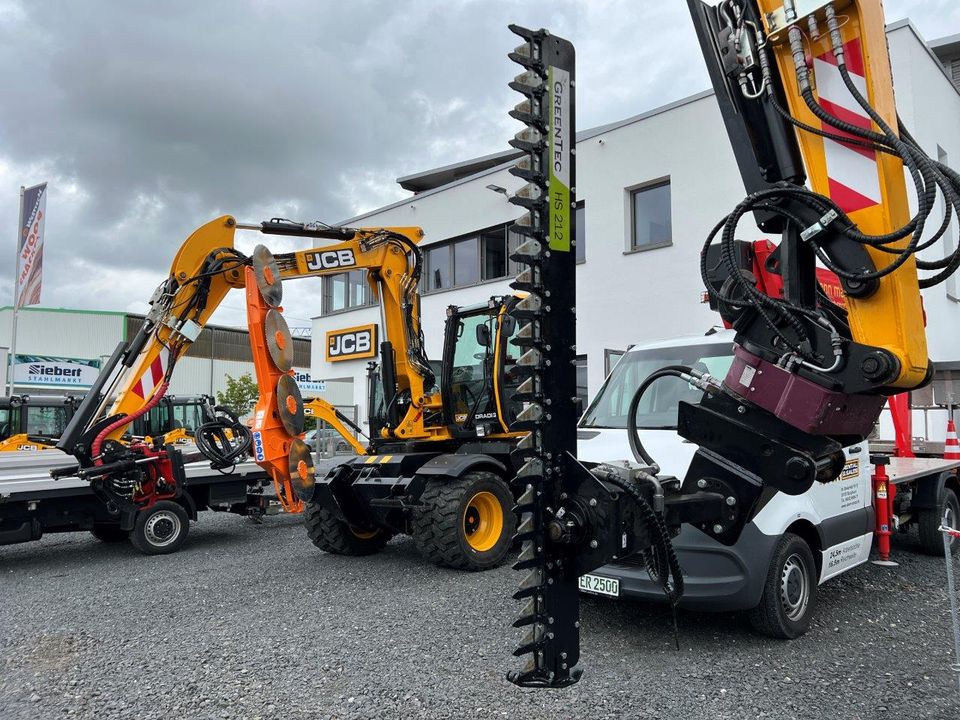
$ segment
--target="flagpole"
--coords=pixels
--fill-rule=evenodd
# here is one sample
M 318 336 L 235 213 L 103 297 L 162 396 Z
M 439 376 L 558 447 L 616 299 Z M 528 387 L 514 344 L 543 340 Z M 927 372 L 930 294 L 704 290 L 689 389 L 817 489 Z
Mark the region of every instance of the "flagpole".
M 20 186 L 19 217 L 15 247 L 16 253 L 14 267 L 15 277 L 14 288 L 11 343 L 7 370 L 8 376 L 8 395 L 13 395 L 15 388 L 14 374 L 16 359 L 17 327 L 18 318 L 20 282 L 19 269 L 21 234 L 23 229 L 24 209 L 24 200 L 25 186 Z

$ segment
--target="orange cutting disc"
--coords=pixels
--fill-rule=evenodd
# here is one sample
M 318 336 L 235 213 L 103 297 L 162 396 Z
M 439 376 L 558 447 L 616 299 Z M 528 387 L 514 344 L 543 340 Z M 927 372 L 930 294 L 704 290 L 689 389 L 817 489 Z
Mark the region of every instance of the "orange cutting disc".
M 282 314 L 278 310 L 272 309 L 267 312 L 264 323 L 264 328 L 268 350 L 271 358 L 279 370 L 286 372 L 291 369 L 293 361 L 293 340 L 287 324 Z
M 272 253 L 264 245 L 256 245 L 252 257 L 252 264 L 258 288 L 266 303 L 272 307 L 278 307 L 282 300 L 282 288 L 281 277 L 278 265 Z
M 313 498 L 315 479 L 315 471 L 312 453 L 308 445 L 300 439 L 294 439 L 289 452 L 289 473 L 293 487 L 298 496 L 306 502 L 310 502 Z
M 304 429 L 304 407 L 302 397 L 298 387 L 292 377 L 284 375 L 279 378 L 276 395 L 279 408 L 279 416 L 285 430 L 292 436 L 300 435 Z

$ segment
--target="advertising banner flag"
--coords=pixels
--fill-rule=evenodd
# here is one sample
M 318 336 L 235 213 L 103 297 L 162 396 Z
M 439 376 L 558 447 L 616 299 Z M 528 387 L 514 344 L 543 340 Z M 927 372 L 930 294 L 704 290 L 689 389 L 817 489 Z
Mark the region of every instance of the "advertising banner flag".
M 22 204 L 20 210 L 21 224 L 18 241 L 17 283 L 18 291 L 16 302 L 16 308 L 38 304 L 40 300 L 42 277 L 42 264 L 47 182 L 25 189 L 22 194 Z

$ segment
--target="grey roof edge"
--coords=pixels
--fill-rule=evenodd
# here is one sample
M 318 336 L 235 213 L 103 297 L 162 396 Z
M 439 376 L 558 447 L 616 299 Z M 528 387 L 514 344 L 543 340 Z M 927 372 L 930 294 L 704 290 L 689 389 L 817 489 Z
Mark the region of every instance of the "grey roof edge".
M 384 212 L 475 180 L 513 166 L 515 159 L 522 153 L 517 150 L 507 150 L 416 174 L 398 178 L 397 182 L 453 168 L 467 166 L 476 162 L 495 158 L 501 155 L 506 158 L 505 162 L 441 186 L 420 192 L 398 201 L 355 216 L 337 224 L 342 225 L 349 225 L 372 215 Z M 714 95 L 714 90 L 708 89 L 622 120 L 588 129 L 577 133 L 577 142 L 581 142 L 624 127 Z
M 714 89 L 707 89 L 622 120 L 588 129 L 577 133 L 577 142 L 581 142 L 644 120 L 714 95 Z
M 892 32 L 906 28 L 912 33 L 934 64 L 956 93 L 960 96 L 960 89 L 955 86 L 939 58 L 936 55 L 930 45 L 909 18 L 902 19 L 886 25 L 885 32 L 888 34 Z M 942 40 L 948 40 L 952 37 L 960 37 L 960 34 L 939 39 Z
M 492 159 L 500 155 L 510 159 L 504 163 L 429 190 L 423 191 L 409 197 L 355 216 L 341 222 L 340 225 L 347 225 L 362 219 L 403 205 L 497 172 L 511 166 L 518 151 L 503 151 L 399 178 L 398 182 L 407 179 L 430 174 L 447 169 L 465 166 L 486 159 Z M 714 95 L 714 89 L 707 89 L 625 119 L 577 132 L 577 143 L 630 125 Z M 909 18 L 905 18 L 886 25 L 885 32 L 889 33 L 905 28 L 909 29 L 956 93 L 960 94 L 960 90 L 953 85 L 941 63 L 918 30 Z
M 930 41 L 927 45 L 932 49 L 954 44 L 960 42 L 960 32 L 952 35 L 941 37 Z
M 402 186 L 404 183 L 432 175 L 490 161 L 497 159 L 499 157 L 506 159 L 518 151 L 512 150 L 505 150 L 486 155 L 434 168 L 400 177 L 395 181 Z
M 373 209 L 337 223 L 341 226 L 347 226 L 363 219 L 407 204 L 414 203 L 443 191 L 465 184 L 486 176 L 514 166 L 516 159 L 522 151 L 514 151 L 506 162 L 497 165 L 479 172 L 429 190 L 425 190 L 387 205 Z

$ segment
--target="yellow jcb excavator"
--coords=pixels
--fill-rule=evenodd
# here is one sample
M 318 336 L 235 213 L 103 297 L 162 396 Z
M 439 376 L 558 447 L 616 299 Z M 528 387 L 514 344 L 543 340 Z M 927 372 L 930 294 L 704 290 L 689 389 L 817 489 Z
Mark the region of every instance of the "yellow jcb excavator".
M 260 391 L 250 432 L 234 418 L 222 417 L 222 428 L 207 428 L 208 442 L 197 442 L 215 465 L 228 466 L 251 454 L 273 477 L 279 500 L 288 511 L 307 510 L 305 520 L 312 541 L 326 551 L 353 554 L 376 552 L 394 533 L 411 532 L 420 548 L 435 562 L 477 570 L 498 564 L 509 547 L 515 524 L 512 495 L 506 481 L 514 472 L 510 456 L 517 434 L 510 428 L 521 408 L 511 397 L 516 384 L 517 353 L 508 341 L 517 327 L 510 312 L 527 301 L 510 296 L 467 308 L 449 308 L 439 390 L 423 348 L 418 290 L 422 261 L 420 228 L 349 228 L 275 220 L 246 226 L 225 215 L 197 229 L 180 248 L 167 279 L 155 290 L 144 326 L 134 339 L 119 345 L 56 446 L 80 460 L 80 473 L 128 525 L 140 508 L 161 502 L 176 505 L 182 474 L 180 453 L 170 445 L 138 443 L 127 447 L 118 442 L 128 426 L 161 402 L 178 361 L 230 289 L 245 289 L 252 349 Z M 283 280 L 328 275 L 362 268 L 381 306 L 385 339 L 379 346 L 380 378 L 385 402 L 370 420 L 373 431 L 364 455 L 345 462 L 319 482 L 315 482 L 312 455 L 301 439 L 305 406 L 292 376 L 292 340 L 280 307 Z M 237 230 L 333 241 L 323 246 L 274 256 L 262 245 L 249 258 L 233 247 Z

